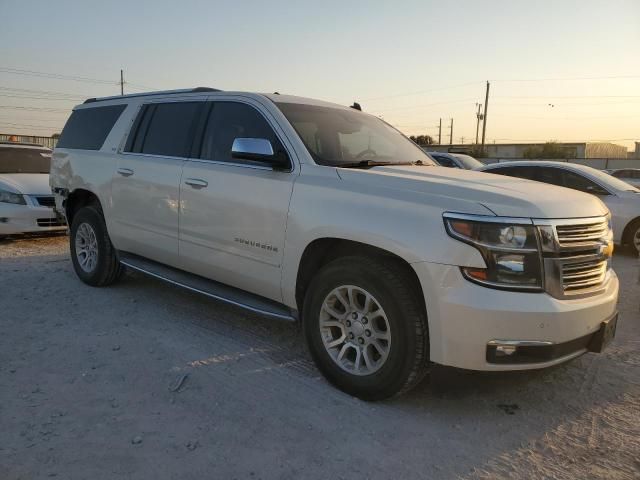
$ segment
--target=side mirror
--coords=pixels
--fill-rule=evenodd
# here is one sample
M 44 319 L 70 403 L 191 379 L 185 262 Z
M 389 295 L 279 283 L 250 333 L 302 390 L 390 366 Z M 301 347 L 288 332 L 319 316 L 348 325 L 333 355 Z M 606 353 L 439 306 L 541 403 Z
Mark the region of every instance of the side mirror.
M 289 160 L 285 152 L 274 152 L 272 144 L 269 140 L 260 138 L 237 138 L 233 141 L 232 148 L 232 158 L 256 161 L 270 164 L 275 169 L 283 169 L 289 167 Z

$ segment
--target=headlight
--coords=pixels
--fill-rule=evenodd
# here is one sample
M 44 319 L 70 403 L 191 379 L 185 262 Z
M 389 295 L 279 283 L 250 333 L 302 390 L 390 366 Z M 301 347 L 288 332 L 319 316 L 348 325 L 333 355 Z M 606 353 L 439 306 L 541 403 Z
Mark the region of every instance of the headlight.
M 444 219 L 447 232 L 450 236 L 473 246 L 479 250 L 485 260 L 486 268 L 462 268 L 463 275 L 470 280 L 488 286 L 499 288 L 533 291 L 539 291 L 543 288 L 541 261 L 535 229 L 530 220 L 524 219 L 506 219 L 492 218 L 488 220 L 482 217 L 476 220 L 473 216 L 450 214 L 446 214 Z
M 27 205 L 23 195 L 11 192 L 0 190 L 0 203 L 8 203 L 12 204 Z

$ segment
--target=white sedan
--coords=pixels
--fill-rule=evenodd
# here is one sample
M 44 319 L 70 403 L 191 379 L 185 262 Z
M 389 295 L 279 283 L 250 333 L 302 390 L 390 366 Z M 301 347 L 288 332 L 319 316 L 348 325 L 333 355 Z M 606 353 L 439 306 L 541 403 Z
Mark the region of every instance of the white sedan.
M 598 196 L 611 212 L 611 219 L 615 243 L 633 246 L 640 255 L 640 190 L 629 184 L 597 169 L 579 164 L 548 161 L 512 161 L 487 165 L 477 170 L 489 173 L 505 175 L 547 183 L 578 190 Z
M 0 142 L 0 236 L 24 233 L 62 231 L 66 230 L 66 225 L 57 218 L 53 210 L 55 203 L 49 184 L 49 170 L 52 150 L 36 145 L 11 142 Z

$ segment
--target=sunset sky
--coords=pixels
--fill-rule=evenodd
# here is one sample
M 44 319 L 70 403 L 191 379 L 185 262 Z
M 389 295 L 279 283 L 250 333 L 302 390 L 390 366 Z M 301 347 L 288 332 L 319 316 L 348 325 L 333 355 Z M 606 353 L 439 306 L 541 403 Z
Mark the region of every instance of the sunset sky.
M 125 2 L 0 0 L 2 24 L 0 31 L 0 133 L 49 134 L 60 131 L 71 108 L 86 97 L 119 94 L 119 69 L 125 70 L 125 92 L 209 85 L 226 90 L 274 91 L 318 98 L 343 104 L 359 101 L 365 110 L 380 116 L 406 133 L 437 135 L 438 118 L 443 118 L 443 143 L 448 143 L 448 121 L 454 117 L 454 143 L 475 139 L 475 102 L 484 103 L 485 81 L 491 82 L 487 137 L 489 142 L 568 141 L 610 141 L 630 147 L 640 139 L 640 1 L 424 1 L 277 1 Z

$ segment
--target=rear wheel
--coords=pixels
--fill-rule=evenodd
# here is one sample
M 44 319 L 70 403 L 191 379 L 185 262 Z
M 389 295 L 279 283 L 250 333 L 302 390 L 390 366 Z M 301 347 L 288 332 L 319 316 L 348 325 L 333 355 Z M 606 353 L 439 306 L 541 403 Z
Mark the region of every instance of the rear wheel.
M 304 333 L 312 355 L 318 367 L 328 380 L 347 393 L 368 400 L 379 400 L 407 391 L 421 381 L 428 369 L 428 340 L 426 316 L 418 297 L 419 293 L 404 270 L 394 260 L 347 257 L 335 260 L 323 267 L 310 284 L 305 299 L 303 315 Z
M 72 262 L 76 273 L 83 282 L 93 286 L 106 286 L 116 281 L 124 271 L 118 259 L 114 248 L 110 241 L 101 211 L 96 206 L 88 206 L 82 208 L 74 215 L 70 232 L 70 246 Z

